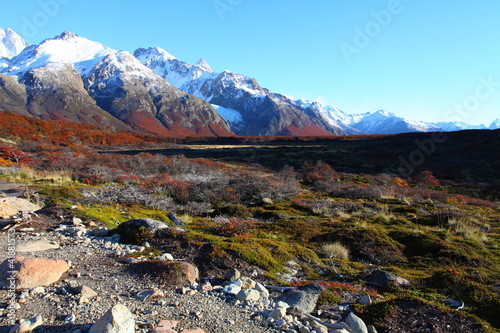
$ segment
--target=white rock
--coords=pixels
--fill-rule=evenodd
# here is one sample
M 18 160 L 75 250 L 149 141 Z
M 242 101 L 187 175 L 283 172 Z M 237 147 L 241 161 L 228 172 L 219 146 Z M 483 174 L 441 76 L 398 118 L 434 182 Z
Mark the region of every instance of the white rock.
M 372 302 L 371 297 L 369 295 L 365 295 L 363 296 L 358 300 L 358 304 L 363 305 L 370 305 Z
M 223 287 L 225 288 L 222 289 L 228 294 L 235 295 L 239 293 L 242 288 L 242 281 L 239 279 L 237 279 Z
M 255 288 L 257 290 L 260 292 L 262 300 L 263 299 L 268 299 L 269 297 L 269 291 L 260 283 L 256 283 Z
M 117 304 L 110 309 L 99 319 L 92 326 L 89 331 L 89 333 L 135 333 L 135 322 L 134 318 L 132 314 L 127 307 L 121 304 Z
M 43 322 L 42 316 L 38 316 L 25 321 L 24 321 L 18 325 L 14 326 L 9 332 L 10 333 L 16 333 L 29 332 L 31 331 L 42 324 Z
M 173 258 L 172 254 L 168 253 L 162 253 L 164 254 L 160 255 L 158 259 L 164 261 L 172 261 L 174 260 L 174 256 Z
M 353 331 L 353 333 L 368 333 L 368 330 L 366 324 L 357 316 L 353 313 L 350 313 L 345 320 L 345 322 Z
M 254 289 L 241 289 L 236 296 L 239 300 L 244 301 L 258 301 L 260 298 L 260 292 Z
M 285 317 L 286 313 L 286 309 L 281 307 L 279 308 L 277 308 L 271 311 L 268 316 L 269 318 L 280 319 L 284 317 Z
M 37 241 L 29 242 L 18 242 L 16 250 L 19 252 L 36 252 L 49 250 L 54 249 L 59 249 L 60 247 L 58 244 L 54 244 L 46 240 L 35 240 Z
M 30 290 L 30 294 L 32 295 L 43 294 L 45 293 L 45 288 L 40 286 L 38 287 L 36 287 Z

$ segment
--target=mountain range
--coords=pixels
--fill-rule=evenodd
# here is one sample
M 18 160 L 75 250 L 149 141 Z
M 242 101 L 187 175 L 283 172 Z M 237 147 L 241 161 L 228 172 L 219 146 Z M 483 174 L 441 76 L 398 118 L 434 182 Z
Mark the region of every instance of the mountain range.
M 180 60 L 158 47 L 136 49 L 134 54 L 116 50 L 69 32 L 47 39 L 36 45 L 29 45 L 13 31 L 0 29 L 0 110 L 35 116 L 45 119 L 56 119 L 93 124 L 119 130 L 134 130 L 142 133 L 166 136 L 228 136 L 232 135 L 257 136 L 278 136 L 287 135 L 300 136 L 370 134 L 390 134 L 410 132 L 449 131 L 479 128 L 500 129 L 500 119 L 495 120 L 490 126 L 473 126 L 460 122 L 428 123 L 405 119 L 383 110 L 361 114 L 350 114 L 332 106 L 324 106 L 317 102 L 296 99 L 261 87 L 255 79 L 228 71 L 216 73 L 203 58 L 192 64 Z

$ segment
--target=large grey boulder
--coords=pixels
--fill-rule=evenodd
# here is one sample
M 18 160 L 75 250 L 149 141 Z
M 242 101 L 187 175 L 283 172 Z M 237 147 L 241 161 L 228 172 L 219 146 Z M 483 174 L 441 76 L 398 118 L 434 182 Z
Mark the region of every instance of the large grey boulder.
M 291 307 L 288 308 L 288 312 L 295 315 L 299 315 L 305 313 L 311 313 L 316 306 L 318 299 L 320 295 L 324 289 L 321 285 L 313 283 L 299 289 L 295 290 L 291 290 L 278 297 L 275 301 L 276 303 L 281 301 L 286 303 Z
M 127 307 L 119 303 L 118 303 L 107 311 L 106 313 L 93 324 L 88 333 L 135 333 L 135 320 L 132 314 Z

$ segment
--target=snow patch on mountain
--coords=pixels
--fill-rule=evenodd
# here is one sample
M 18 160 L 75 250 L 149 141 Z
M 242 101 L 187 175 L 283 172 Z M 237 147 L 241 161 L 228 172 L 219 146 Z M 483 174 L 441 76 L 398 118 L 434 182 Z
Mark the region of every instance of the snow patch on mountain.
M 237 129 L 241 126 L 243 122 L 243 118 L 240 112 L 236 110 L 232 109 L 229 109 L 218 105 L 212 104 L 210 105 L 216 110 L 218 114 L 228 122 L 233 130 Z
M 20 53 L 24 49 L 29 45 L 25 40 L 20 37 L 17 33 L 10 29 L 4 29 L 6 30 L 0 28 L 0 58 L 5 58 L 10 59 L 14 57 Z

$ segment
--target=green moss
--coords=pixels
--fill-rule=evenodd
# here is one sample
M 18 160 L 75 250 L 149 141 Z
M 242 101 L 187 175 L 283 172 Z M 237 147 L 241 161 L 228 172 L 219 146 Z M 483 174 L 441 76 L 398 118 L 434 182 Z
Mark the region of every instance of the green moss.
M 172 223 L 168 217 L 168 211 L 157 210 L 140 206 L 133 206 L 131 207 L 123 206 L 90 205 L 91 206 L 84 206 L 79 210 L 75 212 L 76 216 L 85 219 L 97 220 L 103 222 L 108 228 L 115 228 L 121 223 L 132 219 L 141 218 L 149 218 L 158 220 L 170 224 Z

